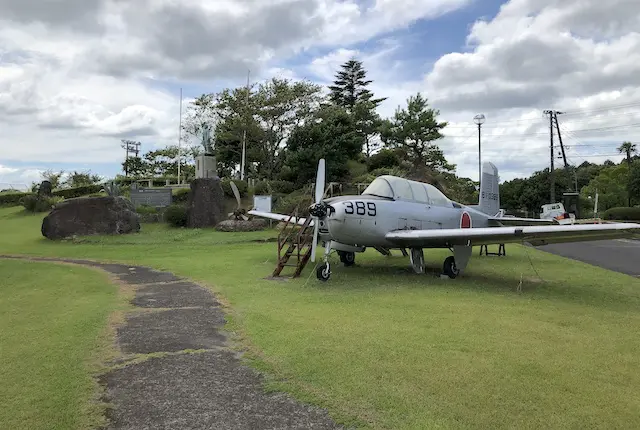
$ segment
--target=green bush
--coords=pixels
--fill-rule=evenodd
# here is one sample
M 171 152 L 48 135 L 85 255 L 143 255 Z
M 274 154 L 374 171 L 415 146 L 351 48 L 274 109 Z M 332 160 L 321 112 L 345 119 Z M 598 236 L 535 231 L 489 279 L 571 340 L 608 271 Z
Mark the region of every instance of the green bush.
M 282 180 L 278 180 L 268 181 L 264 180 L 256 183 L 254 187 L 254 195 L 272 195 L 277 193 L 282 194 L 289 194 L 295 191 L 295 185 L 293 182 Z
M 296 188 L 294 183 L 289 181 L 279 180 L 269 181 L 270 188 L 272 193 L 280 193 L 289 194 L 293 192 Z
M 181 205 L 177 204 L 172 204 L 166 208 L 165 215 L 165 219 L 171 226 L 176 227 L 185 227 L 187 224 L 187 210 L 186 206 Z
M 139 214 L 153 214 L 157 213 L 157 209 L 155 207 L 146 205 L 141 205 L 136 208 L 136 212 Z
M 603 219 L 608 220 L 636 221 L 640 221 L 640 207 L 615 207 L 609 209 L 605 211 L 602 217 Z
M 297 206 L 299 216 L 309 216 L 308 207 L 313 203 L 312 197 L 308 195 L 292 194 L 294 195 L 288 195 L 284 197 L 278 198 L 274 205 L 275 211 L 279 213 L 286 214 L 290 214 L 295 212 Z
M 46 212 L 51 210 L 55 204 L 59 203 L 60 201 L 65 200 L 61 197 L 56 196 L 52 197 L 43 197 L 41 198 L 36 195 L 28 195 L 23 198 L 21 203 L 27 211 L 32 212 Z
M 99 184 L 93 184 L 79 187 L 64 189 L 59 189 L 52 192 L 52 195 L 62 197 L 66 199 L 75 198 L 85 196 L 87 196 L 91 194 L 98 193 L 103 189 L 103 185 Z
M 269 194 L 269 185 L 267 181 L 263 180 L 256 183 L 253 190 L 254 195 L 265 195 Z
M 174 203 L 186 203 L 188 200 L 190 192 L 190 188 L 177 188 L 179 189 L 174 189 L 172 192 L 172 199 Z
M 33 195 L 32 193 L 14 192 L 4 192 L 0 194 L 0 206 L 18 206 L 22 204 L 22 199 L 28 196 Z
M 246 181 L 234 180 L 233 181 L 237 187 L 241 197 L 247 196 L 248 187 L 248 183 Z M 224 179 L 221 181 L 221 185 L 226 196 L 235 198 L 230 184 L 231 180 L 229 179 Z

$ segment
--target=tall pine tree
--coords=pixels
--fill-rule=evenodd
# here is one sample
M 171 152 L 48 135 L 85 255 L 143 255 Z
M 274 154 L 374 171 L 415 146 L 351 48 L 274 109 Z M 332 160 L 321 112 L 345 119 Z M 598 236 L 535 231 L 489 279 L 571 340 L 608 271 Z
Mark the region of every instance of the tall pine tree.
M 371 103 L 376 107 L 387 98 L 383 98 L 373 99 L 373 93 L 366 87 L 373 82 L 367 79 L 367 73 L 363 66 L 362 62 L 354 58 L 352 58 L 340 66 L 342 67 L 336 74 L 336 78 L 331 86 L 329 86 L 330 92 L 330 99 L 332 103 L 345 108 L 349 111 L 352 111 L 357 102 L 367 101 Z
M 361 61 L 353 58 L 341 65 L 341 70 L 337 71 L 335 81 L 329 86 L 330 92 L 330 100 L 333 104 L 343 108 L 352 115 L 356 130 L 361 137 L 366 157 L 370 156 L 375 148 L 371 137 L 376 134 L 382 121 L 376 111 L 377 107 L 387 98 L 374 98 L 373 93 L 366 87 L 373 82 L 367 78 L 367 74 Z

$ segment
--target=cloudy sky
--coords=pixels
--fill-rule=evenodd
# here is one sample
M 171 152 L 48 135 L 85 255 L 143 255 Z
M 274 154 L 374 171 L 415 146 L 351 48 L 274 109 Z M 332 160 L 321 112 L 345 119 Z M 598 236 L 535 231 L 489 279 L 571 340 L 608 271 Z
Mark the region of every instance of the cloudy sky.
M 243 84 L 250 68 L 253 81 L 279 76 L 328 83 L 341 63 L 355 55 L 365 63 L 375 95 L 389 97 L 379 112 L 388 117 L 410 95 L 420 91 L 450 124 L 441 146 L 449 160 L 458 165 L 458 174 L 477 179 L 477 130 L 472 117 L 480 112 L 486 116 L 482 137 L 483 160 L 491 160 L 499 167 L 502 180 L 528 175 L 549 165 L 549 130 L 543 110 L 554 109 L 565 112 L 559 119 L 569 162 L 619 160 L 615 148 L 624 140 L 640 143 L 640 0 L 515 0 L 504 2 L 493 0 L 0 0 L 0 187 L 32 183 L 43 169 L 86 170 L 110 177 L 119 172 L 124 155 L 120 138 L 141 140 L 143 152 L 177 142 L 180 87 L 186 100 L 203 93 Z

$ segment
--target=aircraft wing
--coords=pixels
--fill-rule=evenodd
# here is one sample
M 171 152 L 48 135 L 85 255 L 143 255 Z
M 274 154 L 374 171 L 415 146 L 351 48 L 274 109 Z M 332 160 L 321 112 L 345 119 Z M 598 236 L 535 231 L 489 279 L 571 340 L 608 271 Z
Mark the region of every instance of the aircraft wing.
M 527 242 L 535 246 L 553 243 L 573 242 L 631 237 L 635 235 L 640 237 L 640 224 L 634 223 L 612 223 L 604 224 L 558 225 L 550 226 L 526 226 L 514 227 L 510 226 L 477 228 L 438 229 L 420 230 L 397 230 L 386 234 L 386 239 L 402 247 L 421 247 L 426 248 L 449 247 L 455 245 L 471 245 L 475 246 L 489 244 L 514 243 Z
M 559 224 L 556 220 L 552 218 L 546 219 L 526 218 L 514 217 L 503 216 L 501 217 L 492 217 L 488 219 L 491 221 L 496 222 L 502 225 L 522 226 L 526 225 L 555 224 Z
M 250 210 L 248 214 L 265 218 L 286 222 L 290 217 L 290 215 L 279 214 L 275 213 Z M 297 218 L 297 225 L 302 226 L 306 222 L 306 218 Z M 291 216 L 291 222 L 296 222 L 296 218 Z M 314 225 L 314 221 L 312 220 L 309 225 L 312 226 Z

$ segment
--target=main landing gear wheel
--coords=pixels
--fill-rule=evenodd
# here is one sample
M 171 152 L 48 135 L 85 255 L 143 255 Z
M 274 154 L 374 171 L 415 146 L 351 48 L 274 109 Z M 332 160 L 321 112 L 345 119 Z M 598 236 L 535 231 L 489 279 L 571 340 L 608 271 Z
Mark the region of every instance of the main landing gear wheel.
M 355 252 L 338 251 L 339 257 L 341 262 L 346 266 L 353 266 L 355 263 Z
M 450 256 L 445 259 L 443 266 L 443 273 L 452 279 L 456 278 L 460 272 L 457 268 L 455 262 L 454 256 Z
M 316 269 L 317 278 L 322 281 L 327 281 L 330 277 L 330 268 L 328 263 L 323 263 Z

